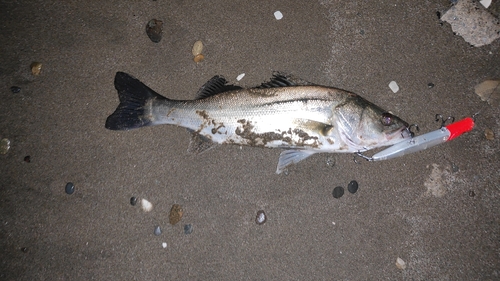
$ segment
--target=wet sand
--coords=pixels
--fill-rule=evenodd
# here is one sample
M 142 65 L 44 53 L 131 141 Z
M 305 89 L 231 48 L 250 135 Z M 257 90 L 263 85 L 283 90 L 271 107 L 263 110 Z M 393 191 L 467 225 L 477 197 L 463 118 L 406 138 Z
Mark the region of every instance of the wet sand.
M 313 1 L 309 3 L 284 1 L 152 1 L 1 1 L 0 137 L 11 140 L 11 149 L 0 158 L 0 280 L 494 280 L 500 278 L 499 160 L 500 110 L 479 99 L 473 87 L 486 79 L 500 79 L 500 40 L 476 49 L 452 32 L 449 23 L 440 24 L 436 12 L 445 13 L 450 1 L 433 3 L 414 1 L 365 2 Z M 439 128 L 433 117 L 438 113 L 459 119 L 480 112 L 474 130 L 452 141 L 428 150 L 389 161 L 356 164 L 349 154 L 318 154 L 288 169 L 288 174 L 274 174 L 280 150 L 232 146 L 221 146 L 198 156 L 187 153 L 189 134 L 182 128 L 163 126 L 120 132 L 106 130 L 103 124 L 119 103 L 113 81 L 116 71 L 128 72 L 158 92 L 172 99 L 193 99 L 199 87 L 216 74 L 223 75 L 232 83 L 246 87 L 256 86 L 270 78 L 274 70 L 286 72 L 318 84 L 333 86 L 354 92 L 412 123 L 418 123 L 422 134 Z M 163 20 L 163 38 L 154 44 L 144 32 L 150 19 Z M 191 48 L 196 40 L 203 40 L 205 60 L 194 64 Z M 168 222 L 171 205 L 180 204 L 184 212 L 181 221 L 173 226 Z M 154 205 L 149 213 L 129 203 L 131 197 L 145 198 Z M 28 66 L 35 61 L 43 63 L 41 73 L 35 77 Z M 260 226 L 255 221 L 258 210 L 264 210 L 268 220 Z M 359 182 L 359 190 L 353 195 L 346 188 L 351 179 Z M 331 195 L 336 186 L 344 186 L 345 194 L 338 200 Z M 71 195 L 65 193 L 66 182 L 74 182 L 76 191 Z M 401 89 L 394 94 L 387 85 L 395 80 Z M 485 138 L 485 129 L 491 129 L 496 136 L 492 141 Z M 398 256 L 407 263 L 404 270 L 395 266 Z M 184 234 L 185 224 L 192 224 L 193 233 Z M 284 14 L 282 20 L 276 20 L 273 13 L 278 10 Z M 21 87 L 20 93 L 11 93 L 10 86 Z M 154 235 L 155 226 L 161 226 L 161 236 Z M 247 74 L 240 82 L 235 79 L 241 73 Z

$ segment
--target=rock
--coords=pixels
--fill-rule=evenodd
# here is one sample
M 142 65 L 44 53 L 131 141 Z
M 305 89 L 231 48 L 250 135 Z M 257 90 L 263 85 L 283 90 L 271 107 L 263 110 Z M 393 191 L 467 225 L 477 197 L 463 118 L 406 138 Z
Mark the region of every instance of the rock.
M 500 80 L 486 80 L 481 83 L 475 86 L 475 93 L 480 97 L 482 101 L 486 101 L 489 104 L 494 107 L 498 107 L 500 104 Z
M 197 57 L 195 56 L 202 54 L 203 48 L 204 47 L 202 41 L 196 41 L 193 46 L 192 51 L 193 56 Z
M 204 56 L 203 54 L 199 54 L 195 56 L 193 60 L 194 60 L 194 62 L 198 63 L 204 60 Z
M 183 210 L 181 205 L 175 204 L 174 204 L 170 210 L 169 219 L 170 224 L 174 225 L 180 221 L 183 215 Z
M 354 180 L 352 181 L 348 184 L 348 188 L 347 188 L 350 193 L 355 194 L 358 189 L 358 185 L 357 181 Z
M 395 81 L 391 81 L 389 84 L 389 88 L 395 93 L 397 93 L 399 91 L 399 87 Z
M 10 147 L 10 140 L 6 138 L 0 140 L 0 154 L 5 154 L 9 151 Z
M 74 193 L 75 189 L 75 185 L 71 182 L 68 182 L 65 187 L 65 192 L 70 195 Z
M 130 199 L 130 203 L 133 207 L 134 206 L 137 204 L 137 199 L 138 201 L 137 197 L 131 197 Z
M 184 233 L 187 235 L 192 233 L 193 232 L 193 228 L 192 224 L 188 224 L 184 225 Z
M 42 65 L 40 62 L 34 62 L 30 65 L 32 73 L 32 74 L 36 76 L 37 75 L 39 75 L 41 71 Z
M 263 224 L 267 221 L 267 217 L 264 211 L 263 210 L 259 210 L 257 213 L 256 218 L 255 220 L 258 225 L 262 225 Z
M 398 269 L 399 267 L 399 269 L 404 270 L 406 268 L 406 264 L 405 261 L 398 257 L 396 261 L 396 265 Z
M 141 206 L 142 210 L 146 212 L 150 212 L 153 208 L 152 202 L 151 204 L 148 200 L 144 199 L 141 199 Z
M 152 19 L 147 23 L 146 28 L 146 33 L 152 42 L 157 43 L 161 41 L 162 37 L 162 28 L 163 22 L 160 20 Z
M 281 20 L 283 18 L 283 14 L 279 11 L 275 11 L 274 14 L 274 15 L 276 19 L 277 20 Z
M 21 90 L 21 88 L 17 86 L 14 86 L 10 87 L 11 92 L 14 93 L 19 93 Z
M 332 193 L 333 197 L 335 198 L 339 198 L 343 196 L 344 192 L 344 191 L 343 187 L 339 186 L 338 186 L 336 187 L 335 187 Z
M 452 31 L 461 36 L 465 41 L 474 46 L 478 47 L 489 44 L 500 37 L 500 21 L 497 19 L 482 6 L 475 1 L 469 0 L 462 0 L 457 2 L 457 4 L 451 7 L 440 19 L 451 24 Z
M 495 136 L 493 131 L 491 129 L 487 128 L 485 129 L 485 133 L 484 133 L 487 140 L 494 140 Z

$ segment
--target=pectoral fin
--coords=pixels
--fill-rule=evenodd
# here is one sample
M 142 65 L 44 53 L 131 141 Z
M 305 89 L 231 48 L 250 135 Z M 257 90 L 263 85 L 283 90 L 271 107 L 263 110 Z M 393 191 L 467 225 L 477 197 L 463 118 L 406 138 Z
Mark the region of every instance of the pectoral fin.
M 307 150 L 286 150 L 282 152 L 281 152 L 278 163 L 276 173 L 279 174 L 289 165 L 297 163 L 303 160 L 316 153 L 315 151 Z

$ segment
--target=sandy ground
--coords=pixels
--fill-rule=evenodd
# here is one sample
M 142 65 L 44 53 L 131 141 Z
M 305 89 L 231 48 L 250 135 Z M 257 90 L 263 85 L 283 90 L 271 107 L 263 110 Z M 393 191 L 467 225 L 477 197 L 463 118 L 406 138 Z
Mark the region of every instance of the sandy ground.
M 452 33 L 449 23 L 440 24 L 436 12 L 444 13 L 450 5 L 449 1 L 269 1 L 69 1 L 4 1 L 0 8 L 0 137 L 11 140 L 11 150 L 0 158 L 0 280 L 488 280 L 500 280 L 499 153 L 500 120 L 499 108 L 482 101 L 474 92 L 474 86 L 486 79 L 500 78 L 500 41 L 476 49 Z M 435 113 L 461 118 L 480 112 L 474 130 L 443 145 L 419 153 L 384 162 L 355 164 L 351 154 L 318 154 L 290 168 L 288 175 L 276 175 L 275 170 L 280 150 L 225 146 L 197 155 L 187 154 L 189 136 L 185 129 L 167 126 L 120 132 L 106 130 L 103 123 L 119 102 L 112 82 L 117 71 L 127 71 L 163 95 L 175 99 L 192 99 L 200 86 L 217 73 L 225 76 L 230 82 L 243 86 L 255 86 L 268 79 L 273 70 L 288 72 L 312 82 L 353 91 L 411 123 L 418 123 L 423 133 L 440 127 L 434 120 Z M 163 40 L 153 44 L 145 34 L 146 22 L 154 18 L 164 21 Z M 359 181 L 359 192 L 334 199 L 331 192 L 335 186 L 346 186 L 352 180 Z M 196 39 L 205 42 L 205 61 L 195 64 L 190 50 Z M 174 203 L 184 208 L 184 216 L 176 226 L 168 223 L 169 210 Z M 147 213 L 129 203 L 132 195 L 152 202 L 153 210 Z M 29 65 L 36 60 L 43 64 L 40 76 L 32 76 Z M 267 212 L 267 222 L 261 226 L 254 223 L 258 209 Z M 66 182 L 75 183 L 75 194 L 65 194 Z M 494 140 L 486 140 L 484 133 L 488 127 L 497 135 Z M 394 79 L 401 90 L 394 94 L 387 85 Z M 395 267 L 398 256 L 406 262 L 405 270 Z M 279 9 L 285 17 L 278 21 L 272 14 Z M 185 224 L 192 224 L 193 233 L 184 234 Z M 156 237 L 152 231 L 159 224 L 163 233 Z M 10 86 L 21 86 L 21 93 L 11 93 Z M 247 74 L 239 83 L 235 78 L 243 72 Z M 22 161 L 29 154 L 31 162 Z

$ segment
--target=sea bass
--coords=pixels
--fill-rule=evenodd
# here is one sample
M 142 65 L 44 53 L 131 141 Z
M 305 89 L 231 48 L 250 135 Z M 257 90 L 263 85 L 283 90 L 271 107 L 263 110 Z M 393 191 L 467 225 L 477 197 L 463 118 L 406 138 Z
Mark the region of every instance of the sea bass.
M 230 84 L 221 76 L 213 76 L 198 92 L 198 100 L 171 100 L 157 93 L 135 78 L 123 72 L 117 72 L 114 83 L 119 96 L 120 103 L 114 113 L 107 118 L 105 127 L 111 130 L 126 130 L 148 126 L 167 124 L 188 128 L 191 132 L 192 136 L 188 151 L 200 153 L 217 144 L 232 144 L 271 148 L 280 148 L 287 149 L 280 154 L 276 172 L 280 173 L 289 165 L 300 161 L 316 153 L 357 153 L 384 146 L 388 146 L 402 141 L 410 136 L 407 123 L 396 116 L 353 93 L 335 88 L 316 85 L 285 74 L 275 73 L 270 81 L 255 88 L 246 89 Z

